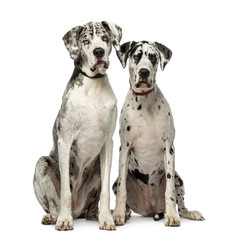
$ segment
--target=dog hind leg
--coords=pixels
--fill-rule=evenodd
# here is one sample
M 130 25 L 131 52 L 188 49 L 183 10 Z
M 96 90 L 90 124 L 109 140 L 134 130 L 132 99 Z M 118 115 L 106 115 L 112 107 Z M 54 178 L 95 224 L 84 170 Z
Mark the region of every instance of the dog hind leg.
M 90 202 L 91 202 L 85 215 L 85 219 L 87 220 L 91 220 L 96 221 L 98 220 L 98 205 L 100 198 L 100 192 L 101 188 L 99 186 L 99 189 L 92 192 L 92 197 L 90 194 L 89 198 L 90 196 Z
M 176 195 L 176 199 L 178 206 L 178 211 L 180 216 L 184 218 L 187 218 L 193 220 L 198 220 L 202 221 L 205 220 L 201 213 L 198 211 L 189 211 L 185 206 L 184 201 L 184 197 L 185 193 L 183 180 L 182 180 L 177 172 L 175 172 L 175 183 Z
M 33 183 L 35 194 L 38 201 L 43 208 L 46 212 L 47 214 L 43 217 L 42 222 L 42 224 L 48 225 L 49 224 L 55 224 L 56 222 L 60 207 L 60 177 L 58 169 L 58 168 L 54 167 L 57 166 L 56 163 L 55 159 L 49 156 L 45 157 L 41 157 L 38 161 L 36 165 Z

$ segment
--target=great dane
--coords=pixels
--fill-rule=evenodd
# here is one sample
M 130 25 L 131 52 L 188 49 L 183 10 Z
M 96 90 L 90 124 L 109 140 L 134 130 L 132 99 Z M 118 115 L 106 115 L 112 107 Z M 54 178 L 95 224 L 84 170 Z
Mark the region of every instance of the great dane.
M 165 226 L 180 226 L 179 216 L 191 219 L 200 220 L 205 220 L 199 211 L 188 211 L 184 204 L 184 187 L 183 182 L 175 170 L 175 151 L 173 143 L 175 133 L 173 119 L 169 104 L 156 84 L 156 73 L 159 62 L 163 71 L 172 56 L 171 50 L 157 42 L 153 43 L 145 41 L 137 42 L 132 41 L 122 45 L 118 54 L 124 68 L 129 58 L 130 89 L 127 95 L 120 117 L 120 137 L 121 143 L 119 165 L 119 176 L 113 186 L 113 189 L 116 195 L 116 207 L 113 216 L 116 225 L 123 225 L 126 219 L 130 216 L 130 208 L 135 212 L 144 216 L 151 216 L 158 220 L 165 217 Z M 179 215 L 176 209 L 176 202 L 178 205 Z
M 116 98 L 113 92 L 107 77 L 106 70 L 109 66 L 109 56 L 113 45 L 118 52 L 122 33 L 121 28 L 114 24 L 103 21 L 104 22 L 91 22 L 82 26 L 78 26 L 67 32 L 63 38 L 66 47 L 75 63 L 75 69 L 64 93 L 61 107 L 53 127 L 53 147 L 49 155 L 40 158 L 37 163 L 33 182 L 36 196 L 39 202 L 47 214 L 42 219 L 42 224 L 56 224 L 56 230 L 73 230 L 73 218 L 77 218 L 83 214 L 85 215 L 86 219 L 96 219 L 98 215 L 99 225 L 100 229 L 112 230 L 116 229 L 110 211 L 110 173 L 113 143 L 112 138 L 115 128 L 117 115 Z M 98 203 L 100 199 L 100 209 L 98 214 Z

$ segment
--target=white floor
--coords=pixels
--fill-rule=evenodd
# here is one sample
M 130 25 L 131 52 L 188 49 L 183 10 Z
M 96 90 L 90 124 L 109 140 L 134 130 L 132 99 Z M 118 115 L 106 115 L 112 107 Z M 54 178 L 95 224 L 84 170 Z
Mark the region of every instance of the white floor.
M 98 229 L 98 222 L 88 221 L 81 219 L 75 220 L 74 225 L 74 230 L 67 232 L 59 232 L 55 230 L 54 225 L 45 226 L 40 224 L 38 219 L 33 218 L 29 220 L 24 228 L 15 225 L 12 227 L 7 239 L 12 239 L 18 236 L 23 237 L 27 237 L 34 240 L 41 239 L 63 239 L 63 237 L 66 239 L 104 239 L 108 240 L 119 239 L 136 239 L 141 240 L 145 238 L 150 239 L 184 239 L 188 240 L 193 239 L 214 239 L 218 238 L 222 240 L 229 239 L 229 235 L 227 229 L 227 225 L 223 221 L 223 217 L 216 220 L 210 215 L 207 216 L 207 220 L 202 222 L 192 221 L 185 219 L 181 219 L 181 226 L 176 228 L 164 227 L 164 220 L 155 223 L 152 218 L 146 218 L 134 214 L 130 220 L 123 226 L 117 227 L 117 231 L 103 231 Z

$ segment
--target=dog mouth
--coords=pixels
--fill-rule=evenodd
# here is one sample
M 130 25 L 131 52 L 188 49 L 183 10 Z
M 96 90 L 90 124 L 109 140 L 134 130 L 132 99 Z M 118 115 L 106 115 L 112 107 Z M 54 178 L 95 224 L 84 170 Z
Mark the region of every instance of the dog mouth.
M 96 59 L 96 63 L 89 69 L 93 72 L 97 69 L 102 69 L 100 68 L 108 69 L 109 65 L 109 62 L 104 61 L 106 60 L 100 59 Z
M 135 87 L 138 88 L 150 88 L 151 86 L 151 85 L 146 79 L 142 79 L 138 81 L 139 82 L 135 84 Z

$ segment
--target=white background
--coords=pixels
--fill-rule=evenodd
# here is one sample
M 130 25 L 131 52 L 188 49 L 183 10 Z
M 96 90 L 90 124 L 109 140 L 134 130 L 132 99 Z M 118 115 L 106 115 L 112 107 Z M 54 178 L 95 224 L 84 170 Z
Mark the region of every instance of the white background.
M 1 111 L 0 138 L 0 185 L 0 236 L 9 239 L 17 238 L 32 239 L 108 239 L 141 238 L 156 239 L 207 239 L 211 237 L 221 239 L 229 239 L 229 216 L 230 212 L 229 185 L 229 138 L 230 130 L 229 125 L 230 81 L 229 66 L 230 62 L 229 7 L 227 0 L 157 1 L 117 1 L 89 1 L 40 1 L 9 1 L 0 2 L 0 107 Z M 173 57 L 163 72 L 159 69 L 157 75 L 158 84 L 170 104 L 174 118 L 176 130 L 176 169 L 184 180 L 186 189 L 185 200 L 188 208 L 200 210 L 206 219 L 203 223 L 181 219 L 181 228 L 166 228 L 163 221 L 155 222 L 150 218 L 135 216 L 124 227 L 117 227 L 117 231 L 109 232 L 98 230 L 98 222 L 87 222 L 83 220 L 74 220 L 75 229 L 70 232 L 56 232 L 53 226 L 44 226 L 40 224 L 44 212 L 35 198 L 32 182 L 35 165 L 39 157 L 48 154 L 52 146 L 52 127 L 61 103 L 62 95 L 73 70 L 73 63 L 61 39 L 66 32 L 77 25 L 84 24 L 91 21 L 111 21 L 122 27 L 123 31 L 122 43 L 132 40 L 142 40 L 157 41 L 169 47 L 173 53 Z M 113 49 L 110 59 L 111 63 L 108 73 L 110 81 L 118 100 L 119 114 L 129 87 L 128 80 L 128 69 L 122 69 Z M 111 185 L 118 175 L 118 158 L 119 140 L 117 127 L 114 137 L 114 150 L 111 177 Z M 114 208 L 115 198 L 111 192 L 111 208 Z

